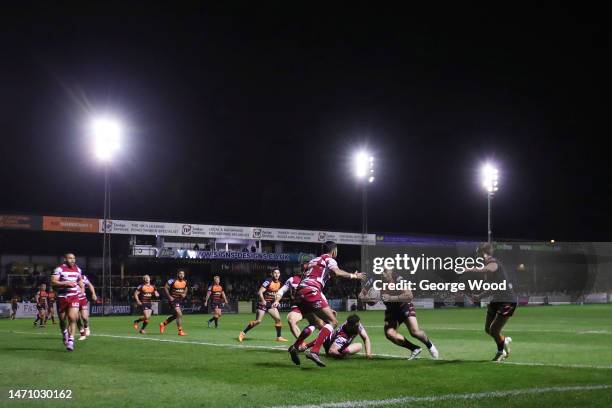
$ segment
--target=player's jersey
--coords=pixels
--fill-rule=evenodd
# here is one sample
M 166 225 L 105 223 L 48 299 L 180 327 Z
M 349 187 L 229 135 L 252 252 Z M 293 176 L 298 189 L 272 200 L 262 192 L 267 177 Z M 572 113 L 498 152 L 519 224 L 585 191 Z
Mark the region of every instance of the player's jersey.
M 37 305 L 41 306 L 45 306 L 47 305 L 48 297 L 48 292 L 40 290 L 37 292 L 38 302 L 37 300 Z
M 187 286 L 187 281 L 185 280 L 179 281 L 181 280 L 175 279 L 169 279 L 167 282 L 167 287 L 168 285 L 170 295 L 174 298 L 181 298 L 186 294 Z
M 280 281 L 274 281 L 270 279 L 266 279 L 262 284 L 261 286 L 265 288 L 265 293 L 264 291 L 263 296 L 266 302 L 272 302 L 275 300 L 276 294 L 282 286 Z
M 57 287 L 57 296 L 60 298 L 65 298 L 73 296 L 78 296 L 80 292 L 80 288 L 78 283 L 82 276 L 82 271 L 76 264 L 72 267 L 70 267 L 66 264 L 62 264 L 54 270 L 53 276 L 58 276 L 60 282 L 73 282 L 77 284 L 73 287 Z
M 344 322 L 341 326 L 336 329 L 332 337 L 332 342 L 337 342 L 335 341 L 341 342 L 344 347 L 350 345 L 357 335 L 363 334 L 366 331 L 361 323 L 358 325 L 358 329 L 356 333 L 352 334 L 347 333 L 346 326 L 348 322 Z M 342 339 L 339 341 L 337 340 Z
M 139 292 L 138 297 L 141 303 L 149 303 L 153 300 L 152 299 L 155 294 L 156 290 L 155 286 L 150 284 L 142 284 L 137 287 L 137 291 Z
M 90 282 L 86 275 L 82 275 L 82 281 L 84 286 L 82 290 L 79 291 L 79 299 L 86 299 L 86 289 Z
M 283 294 L 289 292 L 290 294 L 290 298 L 293 299 L 291 300 L 296 299 L 297 291 L 299 285 L 302 279 L 300 275 L 295 275 L 286 280 L 286 281 L 281 289 L 281 290 Z
M 330 255 L 325 254 L 311 260 L 308 265 L 308 269 L 304 273 L 303 277 L 299 285 L 300 288 L 309 287 L 317 289 L 320 291 L 324 288 L 327 281 L 329 281 L 331 269 L 337 267 L 337 262 Z
M 218 304 L 222 303 L 223 299 L 222 295 L 223 291 L 222 285 L 218 285 L 214 284 L 210 286 L 209 286 L 208 290 L 210 293 L 210 302 L 213 304 Z
M 493 291 L 492 301 L 497 302 L 504 302 L 517 303 L 517 297 L 514 288 L 516 281 L 513 273 L 505 269 L 504 265 L 498 260 L 496 258 L 490 257 L 485 261 L 485 265 L 492 263 L 497 263 L 498 267 L 495 272 L 486 274 L 492 278 L 491 282 L 495 282 L 500 283 L 506 280 L 506 291 Z

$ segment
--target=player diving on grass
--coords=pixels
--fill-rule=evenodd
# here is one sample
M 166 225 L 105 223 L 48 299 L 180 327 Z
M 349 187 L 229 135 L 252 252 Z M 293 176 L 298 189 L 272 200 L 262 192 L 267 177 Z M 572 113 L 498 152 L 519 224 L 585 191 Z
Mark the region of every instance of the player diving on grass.
M 508 358 L 511 351 L 510 344 L 512 341 L 511 337 L 502 335 L 502 330 L 516 309 L 517 305 L 517 297 L 513 288 L 515 280 L 515 276 L 507 271 L 499 260 L 493 257 L 493 246 L 489 243 L 482 243 L 477 250 L 477 256 L 484 259 L 484 266 L 480 268 L 467 268 L 465 273 L 481 273 L 488 282 L 495 283 L 501 283 L 506 280 L 505 290 L 499 290 L 491 291 L 491 298 L 487 308 L 487 312 L 485 322 L 485 332 L 495 341 L 497 348 L 496 353 L 492 361 L 497 362 L 501 362 Z M 487 293 L 482 293 L 477 296 L 481 298 L 487 295 Z
M 360 336 L 364 345 L 365 351 L 365 356 L 368 360 L 372 358 L 371 341 L 365 329 L 361 323 L 358 315 L 353 314 L 348 317 L 346 321 L 341 325 L 330 335 L 326 339 L 323 345 L 327 356 L 339 359 L 359 353 L 362 349 L 362 345 L 358 343 L 353 344 L 353 340 L 358 336 Z M 306 345 L 306 348 L 314 347 L 314 340 Z
M 319 352 L 325 341 L 333 332 L 338 323 L 335 314 L 328 304 L 322 292 L 327 281 L 333 276 L 346 279 L 361 279 L 365 276 L 362 272 L 349 273 L 339 268 L 335 259 L 338 253 L 337 245 L 333 241 L 328 241 L 323 244 L 322 255 L 310 261 L 298 288 L 299 307 L 304 316 L 310 321 L 314 321 L 313 316 L 317 317 L 322 320 L 324 324 L 311 348 L 304 355 L 321 367 L 325 367 L 325 363 L 320 359 Z M 291 359 L 296 365 L 300 364 L 299 354 L 300 348 L 307 338 L 315 329 L 314 325 L 310 323 L 300 334 L 293 345 L 288 349 Z
M 166 326 L 174 320 L 176 320 L 179 336 L 186 336 L 186 334 L 183 330 L 182 323 L 182 303 L 188 292 L 187 282 L 185 279 L 185 273 L 183 270 L 179 270 L 176 279 L 169 279 L 166 283 L 163 289 L 164 293 L 169 301 L 169 305 L 173 313 L 161 323 L 159 327 L 161 335 L 165 332 Z
M 409 360 L 415 359 L 423 349 L 409 340 L 397 331 L 401 324 L 405 324 L 408 329 L 411 336 L 419 340 L 427 347 L 432 358 L 437 359 L 439 356 L 439 352 L 427 335 L 419 326 L 417 321 L 415 308 L 412 302 L 413 298 L 413 294 L 409 289 L 405 290 L 391 290 L 385 289 L 380 291 L 380 300 L 382 300 L 386 308 L 384 318 L 384 330 L 386 338 L 393 343 L 401 347 L 408 348 L 411 352 Z M 391 269 L 385 269 L 380 276 L 382 283 L 400 283 L 403 279 Z M 359 298 L 364 301 L 373 300 L 368 298 L 368 294 L 374 282 L 374 278 L 371 278 L 362 289 Z
M 272 270 L 271 277 L 263 282 L 258 291 L 258 303 L 255 320 L 249 322 L 247 326 L 239 334 L 238 340 L 242 342 L 246 336 L 246 333 L 261 323 L 266 313 L 267 313 L 275 320 L 276 340 L 280 342 L 284 342 L 289 341 L 282 337 L 282 325 L 279 311 L 278 310 L 278 304 L 276 301 L 276 295 L 282 285 L 280 281 L 280 270 L 276 268 Z
M 220 278 L 218 275 L 213 277 L 213 284 L 209 286 L 207 292 L 205 300 L 203 304 L 207 306 L 210 298 L 209 313 L 212 312 L 212 316 L 207 322 L 209 328 L 214 321 L 215 328 L 218 328 L 218 323 L 220 318 L 222 314 L 222 309 L 228 302 L 227 298 L 223 289 L 220 283 Z
M 134 293 L 134 298 L 136 301 L 142 312 L 142 316 L 138 319 L 134 320 L 133 325 L 134 329 L 139 330 L 139 334 L 146 334 L 145 330 L 149 322 L 152 312 L 152 300 L 153 296 L 159 298 L 159 294 L 154 285 L 151 284 L 151 280 L 149 275 L 143 275 L 143 283 L 137 287 Z M 140 323 L 142 323 L 142 327 L 140 327 Z

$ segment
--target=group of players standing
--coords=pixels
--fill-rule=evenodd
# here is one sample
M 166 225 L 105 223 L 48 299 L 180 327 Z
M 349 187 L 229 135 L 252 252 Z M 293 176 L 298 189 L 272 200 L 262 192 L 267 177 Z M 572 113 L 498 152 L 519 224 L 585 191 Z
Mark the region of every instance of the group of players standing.
M 366 359 L 373 357 L 370 339 L 358 316 L 352 313 L 339 328 L 336 313 L 329 305 L 323 291 L 329 278 L 364 280 L 365 276 L 362 272 L 349 273 L 339 268 L 336 259 L 339 250 L 334 242 L 329 241 L 323 244 L 322 254 L 303 265 L 302 272 L 291 277 L 282 285 L 280 278 L 280 269 L 273 269 L 270 278 L 263 282 L 258 291 L 258 303 L 255 318 L 239 333 L 238 341 L 243 343 L 247 333 L 261 323 L 266 313 L 271 316 L 275 324 L 277 342 L 288 342 L 281 334 L 282 324 L 279 311 L 280 301 L 289 292 L 292 304 L 287 319 L 290 329 L 296 340 L 288 349 L 292 363 L 301 365 L 300 352 L 320 367 L 326 367 L 320 356 L 320 351 L 323 347 L 327 355 L 334 358 L 341 358 L 360 352 L 362 348 L 361 344 L 353 344 L 353 340 L 359 335 L 363 341 Z M 94 287 L 76 264 L 75 255 L 65 254 L 65 262 L 54 271 L 51 282 L 57 291 L 57 305 L 60 325 L 66 350 L 74 350 L 74 336 L 78 324 L 82 340 L 89 336 L 88 307 L 84 288 L 90 288 L 94 302 L 96 298 Z M 410 351 L 409 359 L 415 359 L 423 350 L 397 331 L 403 323 L 412 337 L 420 341 L 428 350 L 433 359 L 438 359 L 439 352 L 427 335 L 419 326 L 410 291 L 384 290 L 379 295 L 386 308 L 384 318 L 384 332 L 387 339 L 393 343 Z M 516 301 L 512 301 L 513 293 L 507 293 L 503 301 L 493 301 L 488 306 L 485 330 L 495 341 L 498 349 L 493 361 L 502 361 L 509 356 L 511 338 L 502 335 L 502 329 L 516 308 Z M 189 291 L 184 271 L 180 270 L 175 278 L 168 280 L 162 289 L 173 313 L 159 324 L 159 331 L 163 334 L 170 323 L 176 320 L 179 336 L 185 336 L 182 323 L 183 302 Z M 142 316 L 133 322 L 134 327 L 143 335 L 151 317 L 153 297 L 161 296 L 146 274 L 142 284 L 134 291 L 134 298 L 142 311 Z M 208 288 L 204 304 L 209 306 L 212 316 L 208 321 L 208 327 L 218 326 L 224 305 L 228 302 L 219 277 L 215 276 L 212 284 Z M 505 277 L 503 267 L 492 255 L 491 244 L 484 244 L 477 249 L 486 262 L 483 268 L 475 268 L 468 271 L 494 274 Z M 44 283 L 35 297 L 41 311 L 37 319 L 44 323 L 47 317 L 45 313 L 49 308 L 50 298 Z M 393 270 L 387 269 L 382 274 L 382 281 L 395 283 L 402 279 Z M 360 300 L 369 302 L 367 284 L 359 295 Z M 318 336 L 308 343 L 308 337 L 318 328 Z M 298 322 L 307 319 L 308 325 L 300 330 Z

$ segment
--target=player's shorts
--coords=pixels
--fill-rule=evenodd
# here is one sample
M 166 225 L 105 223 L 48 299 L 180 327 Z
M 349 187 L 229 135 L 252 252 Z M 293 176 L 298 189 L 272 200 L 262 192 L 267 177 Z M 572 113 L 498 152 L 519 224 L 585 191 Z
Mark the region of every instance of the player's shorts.
M 59 313 L 62 313 L 67 311 L 68 309 L 73 308 L 80 308 L 81 302 L 80 304 L 80 299 L 75 295 L 71 296 L 58 298 L 57 303 L 57 308 Z
M 265 305 L 259 302 L 258 301 L 257 308 L 257 309 L 265 312 L 272 308 L 272 303 L 273 305 L 274 301 L 266 301 Z
M 80 306 L 79 305 L 79 310 L 88 310 L 88 302 L 87 298 L 79 298 Z
M 392 324 L 400 324 L 404 322 L 408 317 L 416 317 L 416 311 L 413 303 L 409 302 L 389 302 L 385 303 L 386 308 L 385 313 L 385 322 Z
M 46 311 L 47 307 L 45 305 L 41 305 L 37 304 L 36 307 L 38 311 Z
M 52 301 L 48 304 L 47 311 L 52 313 L 53 312 L 54 312 L 53 304 L 57 302 L 56 301 Z
M 176 297 L 173 301 L 169 302 L 171 308 L 174 309 L 179 308 L 182 310 L 183 308 L 183 304 L 182 306 L 183 299 L 176 299 Z
M 152 303 L 150 302 L 142 302 L 142 305 L 140 307 L 143 312 L 146 310 L 152 310 Z
M 499 315 L 509 317 L 513 315 L 518 303 L 506 302 L 492 302 L 488 304 L 487 311 L 487 315 L 490 316 Z
M 213 303 L 210 303 L 209 310 L 212 310 L 210 311 L 217 309 L 217 308 L 222 309 L 226 305 L 222 302 L 217 302 Z
M 12 309 L 13 312 L 16 312 L 18 310 L 18 306 L 16 305 L 12 305 L 11 309 Z
M 300 305 L 292 304 L 290 308 L 290 313 L 297 313 L 302 314 L 302 312 L 299 306 Z
M 297 294 L 299 299 L 299 306 L 300 310 L 304 313 L 308 313 L 312 311 L 329 307 L 329 305 L 326 299 L 323 295 L 320 290 L 312 287 L 305 287 L 298 290 Z

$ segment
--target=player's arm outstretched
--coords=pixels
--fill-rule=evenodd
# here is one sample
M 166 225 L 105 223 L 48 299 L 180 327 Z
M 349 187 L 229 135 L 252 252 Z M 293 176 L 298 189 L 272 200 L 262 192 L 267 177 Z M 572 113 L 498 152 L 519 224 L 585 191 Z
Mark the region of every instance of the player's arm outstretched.
M 398 295 L 392 295 L 385 293 L 383 293 L 381 297 L 384 303 L 385 302 L 411 302 L 413 299 L 413 295 L 411 291 L 412 290 L 407 289 L 403 291 Z
M 364 273 L 360 272 L 350 273 L 343 270 L 336 266 L 331 268 L 332 273 L 336 276 L 341 278 L 350 279 L 355 279 L 362 280 L 365 275 Z
M 476 267 L 472 268 L 466 268 L 465 272 L 469 272 L 484 273 L 496 272 L 498 268 L 498 266 L 497 262 L 491 262 L 479 268 Z
M 370 360 L 372 357 L 371 342 L 366 330 L 365 331 L 365 328 L 359 332 L 359 334 L 364 344 L 365 353 L 365 357 Z

